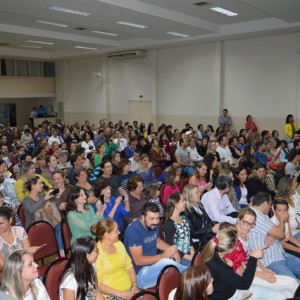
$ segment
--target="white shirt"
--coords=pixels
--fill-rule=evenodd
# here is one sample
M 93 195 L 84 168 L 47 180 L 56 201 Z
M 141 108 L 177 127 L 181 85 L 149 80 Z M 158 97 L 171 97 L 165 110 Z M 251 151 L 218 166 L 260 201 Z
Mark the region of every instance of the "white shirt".
M 227 146 L 224 148 L 223 148 L 219 146 L 216 150 L 219 154 L 221 159 L 221 161 L 224 157 L 224 162 L 230 162 L 228 163 L 233 164 L 232 155 L 230 150 L 228 146 Z

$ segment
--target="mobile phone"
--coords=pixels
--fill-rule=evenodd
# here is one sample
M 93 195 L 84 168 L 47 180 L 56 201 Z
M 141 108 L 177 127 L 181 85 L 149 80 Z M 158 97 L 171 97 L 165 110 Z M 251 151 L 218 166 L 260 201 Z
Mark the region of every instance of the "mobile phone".
M 54 189 L 53 192 L 52 190 L 50 194 L 53 195 L 53 196 L 58 194 L 59 192 L 59 188 Z
M 121 202 L 123 202 L 125 199 L 125 195 L 122 195 L 121 198 L 122 198 Z
M 48 191 L 49 189 L 49 187 L 45 184 L 43 182 L 43 189 L 44 191 Z
M 101 204 L 104 204 L 104 194 L 102 194 L 99 196 L 99 200 L 103 203 Z

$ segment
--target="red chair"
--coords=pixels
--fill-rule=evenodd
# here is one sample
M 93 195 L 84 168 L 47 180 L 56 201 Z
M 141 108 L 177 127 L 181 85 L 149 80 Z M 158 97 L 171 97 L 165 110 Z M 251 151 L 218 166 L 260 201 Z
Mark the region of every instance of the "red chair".
M 202 253 L 201 255 L 200 248 L 196 250 L 194 254 L 191 262 L 191 266 L 198 266 L 200 264 Z
M 189 183 L 189 178 L 183 178 L 182 180 L 181 178 L 180 185 L 179 183 L 181 193 L 182 193 L 185 186 L 186 185 Z
M 130 300 L 136 300 L 140 299 L 147 300 L 158 300 L 158 299 L 155 293 L 153 293 L 149 291 L 142 291 L 138 293 L 133 296 Z
M 55 255 L 60 256 L 54 230 L 51 224 L 47 222 L 43 221 L 37 221 L 30 226 L 27 231 L 29 241 L 31 246 L 40 246 L 46 244 L 45 246 L 34 254 L 33 255 L 34 259 L 36 262 L 40 261 L 39 273 L 42 277 L 44 275 L 47 268 L 51 262 L 44 264 L 44 259 L 50 256 Z
M 61 224 L 61 233 L 63 241 L 64 246 L 64 250 L 65 254 L 66 257 L 70 255 L 71 247 L 72 246 L 71 243 L 72 234 L 69 226 L 66 220 L 63 220 Z
M 21 204 L 18 208 L 17 212 L 21 221 L 22 226 L 25 228 L 26 220 L 25 214 L 23 206 L 23 204 Z
M 168 297 L 170 293 L 173 289 L 177 288 L 180 278 L 181 275 L 177 267 L 176 267 L 172 265 L 166 265 L 161 271 L 157 281 L 157 291 L 158 299 L 161 300 L 168 300 Z
M 59 284 L 62 276 L 69 260 L 68 258 L 60 258 L 51 263 L 48 267 L 45 273 L 44 280 L 44 284 L 49 295 L 51 300 L 59 300 Z
M 167 185 L 168 184 L 165 183 L 161 184 L 160 189 L 160 202 L 162 203 L 163 198 L 164 194 L 164 191 Z

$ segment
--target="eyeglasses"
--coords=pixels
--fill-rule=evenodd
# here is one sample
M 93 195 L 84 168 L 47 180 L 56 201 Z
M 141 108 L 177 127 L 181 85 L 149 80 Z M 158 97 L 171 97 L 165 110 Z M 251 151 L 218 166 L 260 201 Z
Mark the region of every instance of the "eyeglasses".
M 244 220 L 240 220 L 243 222 L 243 225 L 248 226 L 252 228 L 254 228 L 256 225 L 256 223 L 250 223 Z

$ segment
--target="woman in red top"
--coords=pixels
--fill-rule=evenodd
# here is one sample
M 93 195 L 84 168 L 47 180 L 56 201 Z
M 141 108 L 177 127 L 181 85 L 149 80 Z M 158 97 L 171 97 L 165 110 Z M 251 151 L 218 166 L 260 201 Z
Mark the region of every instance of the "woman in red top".
M 249 114 L 246 118 L 245 128 L 248 129 L 250 129 L 250 133 L 254 133 L 257 132 L 258 129 L 255 123 L 253 122 L 251 114 L 250 116 Z

